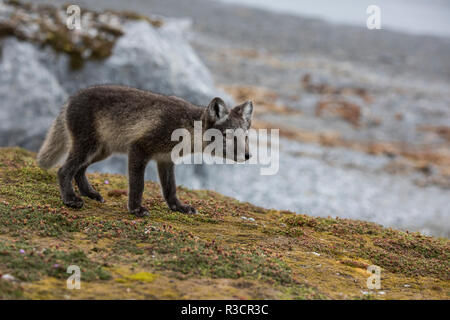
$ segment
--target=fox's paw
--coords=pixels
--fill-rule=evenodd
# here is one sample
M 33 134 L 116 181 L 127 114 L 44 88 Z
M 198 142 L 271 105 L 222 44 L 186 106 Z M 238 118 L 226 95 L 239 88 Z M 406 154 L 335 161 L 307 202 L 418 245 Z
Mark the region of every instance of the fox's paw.
M 94 191 L 95 192 L 83 193 L 81 194 L 84 196 L 86 196 L 90 198 L 91 199 L 95 200 L 99 202 L 104 203 L 105 201 L 102 196 L 98 192 Z
M 131 213 L 138 217 L 143 217 L 148 216 L 150 215 L 148 210 L 144 207 L 139 207 L 139 208 L 131 210 L 130 209 L 130 213 Z
M 197 210 L 193 207 L 189 205 L 179 204 L 172 204 L 174 205 L 170 205 L 170 209 L 174 211 L 176 211 L 188 214 L 197 214 Z
M 78 209 L 82 208 L 84 204 L 84 201 L 80 198 L 75 196 L 71 196 L 64 199 L 63 198 L 63 203 L 67 206 L 71 208 Z

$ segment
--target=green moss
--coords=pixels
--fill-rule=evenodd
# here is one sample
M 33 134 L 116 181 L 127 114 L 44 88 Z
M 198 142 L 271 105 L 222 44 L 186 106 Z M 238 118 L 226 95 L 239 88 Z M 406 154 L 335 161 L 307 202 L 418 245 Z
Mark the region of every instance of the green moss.
M 98 279 L 106 280 L 111 276 L 99 265 L 89 260 L 83 251 L 77 250 L 68 252 L 37 247 L 28 242 L 14 242 L 7 240 L 0 240 L 0 268 L 7 271 L 20 280 L 27 281 L 31 281 L 39 279 L 45 276 L 49 276 L 59 278 L 67 278 L 68 275 L 66 271 L 68 266 L 73 265 L 79 266 L 82 273 L 82 277 L 84 281 L 90 281 Z
M 304 246 L 314 251 L 337 257 L 345 251 L 353 257 L 360 257 L 370 260 L 375 264 L 387 270 L 411 276 L 424 275 L 433 275 L 443 280 L 450 280 L 450 245 L 448 240 L 424 236 L 419 233 L 409 233 L 385 228 L 374 223 L 347 219 L 315 218 L 302 215 L 291 215 L 282 219 L 289 227 L 286 231 L 289 235 L 300 238 Z M 313 237 L 308 237 L 305 233 L 308 229 L 326 233 L 341 240 L 332 245 L 318 241 Z
M 34 154 L 19 148 L 0 148 L 0 273 L 11 273 L 27 285 L 26 296 L 39 297 L 41 288 L 46 293 L 45 297 L 61 298 L 64 293 L 59 287 L 69 275 L 64 272 L 69 264 L 81 266 L 86 280 L 93 284 L 77 293 L 86 299 L 92 296 L 91 290 L 111 293 L 111 297 L 119 297 L 118 292 L 124 292 L 119 285 L 146 283 L 144 297 L 167 298 L 165 287 L 174 281 L 187 297 L 192 288 L 182 284 L 192 280 L 195 284 L 207 279 L 201 286 L 206 298 L 212 294 L 208 286 L 224 279 L 238 288 L 243 283 L 257 283 L 259 289 L 248 297 L 288 299 L 347 298 L 365 299 L 366 266 L 373 264 L 380 266 L 390 289 L 384 297 L 405 298 L 403 283 L 411 283 L 410 277 L 414 278 L 414 298 L 422 298 L 425 293 L 430 297 L 444 297 L 449 290 L 449 241 L 384 228 L 376 224 L 346 219 L 316 218 L 284 211 L 268 210 L 205 190 L 195 191 L 180 187 L 178 191 L 180 198 L 198 209 L 199 215 L 187 215 L 169 210 L 162 197 L 158 183 L 146 181 L 143 204 L 150 209 L 150 218 L 137 218 L 127 212 L 126 205 L 126 178 L 120 175 L 97 174 L 88 175 L 92 185 L 107 199 L 104 204 L 85 198 L 85 205 L 80 211 L 63 207 L 59 195 L 55 170 L 45 171 L 36 166 Z M 6 297 L 20 296 L 23 291 L 22 285 L 10 284 Z M 214 289 L 224 297 L 235 289 Z M 114 272 L 121 267 L 131 271 L 124 274 Z M 242 220 L 242 216 L 255 218 L 253 222 Z M 171 292 L 171 296 L 179 297 L 183 294 Z
M 150 24 L 157 28 L 161 27 L 164 23 L 161 19 L 153 18 L 131 11 L 124 10 L 122 11 L 116 11 L 110 10 L 107 12 L 110 12 L 117 15 L 125 18 L 131 20 L 139 20 L 146 21 Z
M 0 278 L 0 300 L 4 300 L 8 299 L 15 300 L 22 299 L 24 298 L 23 291 L 19 284 L 14 282 L 7 281 Z
M 125 283 L 132 281 L 147 282 L 147 283 L 152 282 L 158 277 L 156 274 L 154 274 L 147 272 L 141 272 L 134 274 L 130 275 L 126 275 L 121 278 L 114 279 L 116 280 L 114 281 Z
M 78 231 L 80 230 L 76 216 L 70 216 L 63 210 L 39 206 L 30 208 L 21 206 L 17 207 L 3 204 L 0 204 L 0 230 L 5 233 L 8 233 L 14 236 L 25 236 L 29 233 L 35 233 L 41 236 L 45 236 L 62 238 L 70 236 L 70 232 Z

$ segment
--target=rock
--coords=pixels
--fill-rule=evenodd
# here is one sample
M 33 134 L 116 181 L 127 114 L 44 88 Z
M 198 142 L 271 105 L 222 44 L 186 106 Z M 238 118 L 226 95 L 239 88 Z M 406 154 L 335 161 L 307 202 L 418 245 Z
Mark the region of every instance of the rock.
M 323 115 L 324 111 L 328 111 L 327 113 L 338 116 L 350 123 L 356 128 L 360 127 L 360 123 L 362 115 L 361 107 L 357 104 L 346 101 L 342 99 L 328 99 L 320 100 L 317 104 L 315 113 L 318 117 Z
M 66 61 L 62 61 L 58 66 L 59 71 L 66 69 L 65 73 L 59 72 L 59 80 L 68 92 L 73 92 L 86 86 L 103 83 L 117 83 L 170 95 L 176 95 L 196 104 L 205 105 L 215 96 L 224 94 L 214 88 L 212 77 L 183 36 L 185 25 L 182 21 L 173 20 L 166 23 L 161 28 L 155 28 L 145 21 L 129 22 L 124 27 L 125 33 L 117 42 L 111 56 L 103 61 L 88 61 L 83 69 L 74 71 L 69 78 L 66 73 L 70 73 Z
M 60 25 L 65 18 L 53 21 L 47 21 L 53 16 L 40 16 L 41 12 L 55 9 L 40 9 L 31 6 L 21 7 L 2 5 L 0 17 L 0 27 L 7 22 L 15 28 L 12 33 L 9 27 L 0 32 L 0 99 L 2 107 L 0 111 L 0 146 L 18 145 L 32 150 L 38 150 L 51 123 L 68 97 L 79 89 L 92 85 L 109 83 L 120 84 L 170 95 L 176 95 L 196 104 L 205 105 L 215 96 L 221 96 L 230 102 L 233 100 L 214 87 L 212 76 L 186 40 L 186 33 L 190 25 L 189 21 L 180 19 L 167 19 L 162 23 L 153 23 L 160 20 L 143 19 L 117 13 L 108 13 L 108 16 L 116 17 L 114 25 L 92 22 L 92 16 L 102 17 L 106 14 L 87 12 L 82 18 L 82 22 L 87 24 L 88 31 L 78 31 L 83 33 L 83 37 L 75 31 L 66 30 L 65 25 Z M 54 33 L 52 39 L 59 36 L 68 48 L 40 36 L 39 26 L 33 22 L 32 16 L 40 17 Z M 90 50 L 82 39 L 88 35 L 93 43 L 94 53 L 85 52 Z M 108 51 L 95 53 L 97 46 L 113 47 Z M 11 9 L 22 12 L 17 19 L 10 13 Z M 73 56 L 78 57 L 79 67 L 74 68 Z M 56 11 L 58 15 L 65 15 L 65 10 Z M 109 35 L 114 30 L 114 37 Z
M 5 281 L 14 282 L 18 280 L 13 276 L 9 274 L 5 274 L 3 275 L 2 275 L 0 279 Z
M 2 41 L 2 50 L 0 68 L 0 99 L 2 107 L 0 109 L 0 145 L 17 145 L 36 150 L 42 141 L 46 131 L 66 99 L 67 94 L 56 77 L 46 66 L 47 62 L 43 62 L 38 59 L 41 55 L 38 48 L 29 43 L 19 41 L 14 38 L 8 38 Z

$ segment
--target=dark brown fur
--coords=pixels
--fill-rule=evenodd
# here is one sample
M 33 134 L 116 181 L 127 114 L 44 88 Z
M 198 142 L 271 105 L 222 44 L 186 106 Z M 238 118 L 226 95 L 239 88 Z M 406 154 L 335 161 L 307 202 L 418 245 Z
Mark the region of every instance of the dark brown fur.
M 193 130 L 194 121 L 202 121 L 204 129 L 214 127 L 222 131 L 228 128 L 249 128 L 251 119 L 243 117 L 243 112 L 250 110 L 251 117 L 252 105 L 247 103 L 228 111 L 220 97 L 213 99 L 207 108 L 196 106 L 177 97 L 167 96 L 123 86 L 103 85 L 85 89 L 72 96 L 53 124 L 38 155 L 38 163 L 45 168 L 53 167 L 63 155 L 68 152 L 67 160 L 58 171 L 58 177 L 62 200 L 68 207 L 79 208 L 83 207 L 83 200 L 75 194 L 72 184 L 74 178 L 82 195 L 103 202 L 103 198 L 88 182 L 85 173 L 89 165 L 107 158 L 113 153 L 128 153 L 129 193 L 128 207 L 131 213 L 141 217 L 149 212 L 141 205 L 144 186 L 144 173 L 147 163 L 152 159 L 156 160 L 163 195 L 170 209 L 187 213 L 196 213 L 193 207 L 183 204 L 177 197 L 174 170 L 174 164 L 170 158 L 170 151 L 179 142 L 171 140 L 171 134 L 175 129 L 184 128 Z

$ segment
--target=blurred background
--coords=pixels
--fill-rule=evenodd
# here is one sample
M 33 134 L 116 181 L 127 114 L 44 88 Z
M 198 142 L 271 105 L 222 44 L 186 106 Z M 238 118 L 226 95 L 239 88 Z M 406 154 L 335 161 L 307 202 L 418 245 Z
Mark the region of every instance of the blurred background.
M 66 99 L 77 90 L 93 84 L 117 83 L 168 94 L 175 94 L 199 105 L 205 105 L 217 94 L 230 103 L 253 99 L 255 105 L 254 128 L 280 128 L 280 161 L 278 175 L 261 176 L 257 165 L 177 166 L 177 183 L 191 188 L 212 190 L 265 207 L 320 216 L 335 216 L 372 221 L 391 227 L 450 237 L 450 6 L 450 2 L 443 0 L 379 0 L 375 2 L 358 0 L 277 1 L 235 0 L 167 0 L 33 1 L 32 5 L 21 2 L 0 0 L 0 146 L 18 145 L 34 151 L 38 150 L 48 128 Z M 115 157 L 93 166 L 89 170 L 126 173 L 126 158 Z M 66 26 L 66 4 L 75 4 L 81 7 L 81 30 L 69 30 Z M 366 8 L 373 3 L 381 8 L 381 30 L 368 30 Z M 148 169 L 147 179 L 157 180 L 153 163 Z

